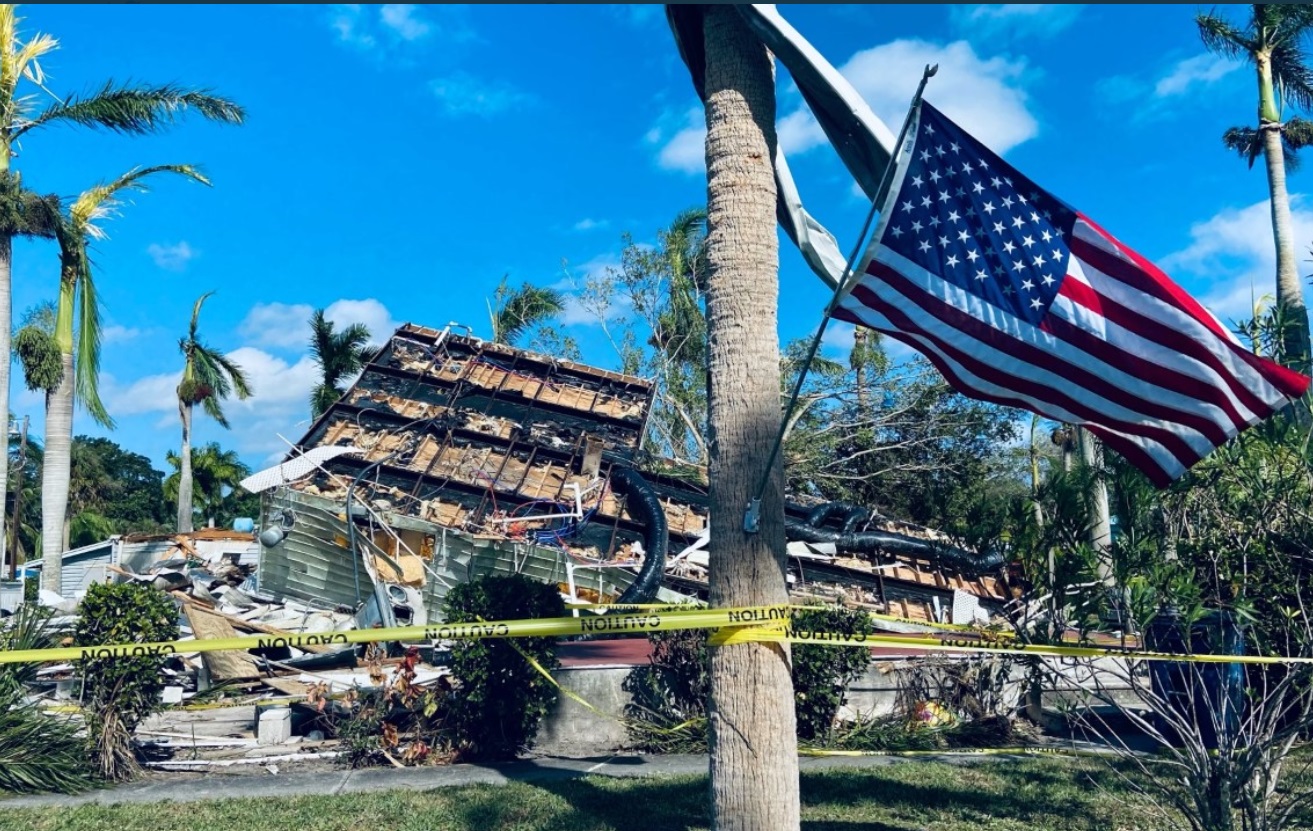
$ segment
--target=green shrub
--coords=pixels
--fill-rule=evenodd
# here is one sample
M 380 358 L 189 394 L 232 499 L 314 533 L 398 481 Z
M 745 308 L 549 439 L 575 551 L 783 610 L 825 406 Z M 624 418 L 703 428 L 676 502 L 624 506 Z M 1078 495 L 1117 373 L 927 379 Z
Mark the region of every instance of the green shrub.
M 794 643 L 792 652 L 798 738 L 806 742 L 824 741 L 831 731 L 849 685 L 864 672 L 870 661 L 870 651 L 865 648 Z M 794 614 L 792 624 L 796 631 L 828 632 L 849 635 L 870 635 L 873 631 L 871 618 L 864 612 L 836 607 L 831 609 L 801 611 Z
M 448 722 L 462 756 L 480 759 L 511 759 L 530 745 L 542 719 L 556 698 L 556 687 L 529 664 L 519 649 L 550 671 L 558 666 L 555 637 L 526 638 L 455 641 L 451 655 L 451 670 L 462 686 L 450 696 Z M 517 575 L 490 575 L 454 587 L 444 599 L 443 610 L 447 623 L 562 617 L 567 613 L 556 586 Z
M 704 629 L 648 633 L 653 652 L 649 666 L 637 668 L 625 682 L 634 699 L 627 709 L 627 729 L 637 748 L 653 753 L 699 752 L 707 747 L 707 704 L 710 692 L 708 634 Z M 861 648 L 794 644 L 792 654 L 798 738 L 809 743 L 824 742 L 829 735 L 849 684 L 864 671 L 869 661 L 869 651 Z M 850 634 L 869 634 L 873 629 L 870 618 L 864 612 L 837 608 L 805 611 L 793 615 L 793 629 L 804 631 L 829 631 Z
M 76 667 L 83 680 L 83 702 L 91 757 L 101 775 L 110 780 L 131 779 L 139 770 L 132 744 L 132 733 L 142 720 L 162 707 L 160 698 L 165 682 L 162 670 L 166 658 L 159 656 L 133 656 L 78 661 Z M 129 643 L 146 643 L 176 640 L 179 634 L 175 604 L 166 594 L 150 586 L 138 583 L 92 584 L 80 605 L 75 637 L 78 646 Z
M 24 587 L 24 603 L 36 603 L 39 599 L 39 578 L 35 577 L 25 577 L 23 581 Z

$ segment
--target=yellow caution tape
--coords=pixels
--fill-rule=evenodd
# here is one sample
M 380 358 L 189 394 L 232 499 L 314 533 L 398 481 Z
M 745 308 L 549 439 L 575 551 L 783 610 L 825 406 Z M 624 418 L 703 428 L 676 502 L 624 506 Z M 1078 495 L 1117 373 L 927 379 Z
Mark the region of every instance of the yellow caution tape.
M 1019 644 L 1007 637 L 956 626 L 892 618 L 899 621 L 962 631 L 960 636 L 863 634 L 856 635 L 794 628 L 788 624 L 795 610 L 817 608 L 780 605 L 723 609 L 666 607 L 615 614 L 545 619 L 477 622 L 353 630 L 343 632 L 237 636 L 226 638 L 25 650 L 0 651 L 0 664 L 33 663 L 289 647 L 326 646 L 395 641 L 420 641 L 631 634 L 694 629 L 712 629 L 711 646 L 724 646 L 754 642 L 787 642 L 839 646 L 900 648 L 952 653 L 1029 655 L 1066 658 L 1099 658 L 1106 657 L 1179 662 L 1260 664 L 1313 663 L 1313 657 L 1206 655 L 1185 655 L 1141 650 L 1137 648 Z
M 614 634 L 630 634 L 687 629 L 711 629 L 727 626 L 742 626 L 788 619 L 791 607 L 782 605 L 731 609 L 700 609 L 670 612 L 645 612 L 591 617 L 479 622 L 352 630 L 343 632 L 240 636 L 228 638 L 23 650 L 0 651 L 0 664 L 99 659 L 287 647 L 326 646 L 393 641 L 421 641 Z
M 710 643 L 715 647 L 754 642 L 784 642 L 835 646 L 900 648 L 955 653 L 1033 655 L 1049 657 L 1086 658 L 1120 657 L 1128 659 L 1175 662 L 1264 664 L 1313 663 L 1313 657 L 1193 654 L 1188 655 L 1118 647 L 1070 646 L 1038 644 L 1013 644 L 992 640 L 924 636 L 852 635 L 840 633 L 794 629 L 783 623 L 723 628 L 711 637 Z

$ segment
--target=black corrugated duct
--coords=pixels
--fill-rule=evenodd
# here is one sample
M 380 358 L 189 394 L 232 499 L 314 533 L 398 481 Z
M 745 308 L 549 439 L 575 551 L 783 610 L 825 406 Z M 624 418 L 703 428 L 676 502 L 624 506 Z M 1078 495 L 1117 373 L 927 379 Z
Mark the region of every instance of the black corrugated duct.
M 857 526 L 871 517 L 872 513 L 869 509 L 840 502 L 829 502 L 804 510 L 807 518 L 800 520 L 785 515 L 786 538 L 790 541 L 803 541 L 813 543 L 833 543 L 838 551 L 865 553 L 885 552 L 925 558 L 944 566 L 965 572 L 978 573 L 995 569 L 1003 565 L 1003 556 L 993 552 L 974 553 L 954 546 L 887 531 L 854 531 Z M 840 530 L 833 530 L 822 526 L 833 517 L 840 521 Z
M 650 602 L 655 598 L 663 577 L 669 543 L 668 525 L 665 512 L 654 489 L 637 471 L 629 468 L 613 466 L 610 475 L 612 487 L 626 498 L 626 508 L 633 518 L 645 524 L 645 532 L 643 541 L 645 561 L 634 582 L 622 593 L 616 602 L 621 604 Z

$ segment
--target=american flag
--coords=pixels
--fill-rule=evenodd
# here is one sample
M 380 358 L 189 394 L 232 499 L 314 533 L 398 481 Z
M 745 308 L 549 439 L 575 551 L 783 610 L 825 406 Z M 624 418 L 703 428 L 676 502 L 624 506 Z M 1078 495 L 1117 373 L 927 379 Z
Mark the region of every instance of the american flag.
M 1213 316 L 1150 262 L 1114 238 L 1087 217 L 1040 188 L 926 102 L 919 103 L 877 229 L 856 281 L 838 304 L 834 317 L 878 330 L 909 344 L 932 361 L 954 389 L 970 397 L 1029 410 L 1056 421 L 1082 425 L 1164 487 L 1219 445 L 1304 393 L 1311 379 L 1251 353 Z

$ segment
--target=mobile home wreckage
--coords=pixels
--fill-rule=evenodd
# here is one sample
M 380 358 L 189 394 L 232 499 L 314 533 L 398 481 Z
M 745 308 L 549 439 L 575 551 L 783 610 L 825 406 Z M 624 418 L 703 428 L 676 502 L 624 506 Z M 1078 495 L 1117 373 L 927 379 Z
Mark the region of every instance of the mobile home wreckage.
M 242 486 L 263 495 L 256 583 L 261 594 L 308 604 L 355 609 L 356 626 L 440 622 L 442 599 L 453 586 L 484 574 L 518 572 L 555 585 L 571 600 L 622 603 L 690 601 L 707 596 L 707 549 L 716 543 L 708 527 L 706 490 L 640 450 L 656 388 L 646 380 L 477 339 L 454 324 L 439 330 L 409 324 L 400 327 L 347 393 L 316 420 L 280 465 L 254 474 Z M 961 550 L 933 531 L 884 519 L 868 509 L 834 503 L 806 506 L 790 503 L 787 520 L 791 590 L 798 599 L 847 603 L 915 621 L 973 622 L 996 614 L 1012 597 L 1000 559 Z

